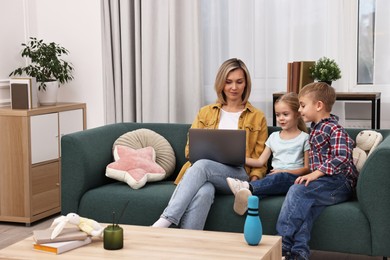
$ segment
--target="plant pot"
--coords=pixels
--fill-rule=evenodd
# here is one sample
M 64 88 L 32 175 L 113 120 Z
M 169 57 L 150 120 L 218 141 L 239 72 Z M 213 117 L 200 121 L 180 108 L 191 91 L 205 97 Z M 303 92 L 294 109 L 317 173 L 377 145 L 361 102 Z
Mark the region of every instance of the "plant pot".
M 330 87 L 332 85 L 332 81 L 319 81 L 322 82 L 327 83 Z
M 46 88 L 46 90 L 45 91 L 42 87 L 38 92 L 38 100 L 41 106 L 55 105 L 57 102 L 57 96 L 59 84 L 58 81 L 51 81 L 49 82 L 45 82 Z M 38 85 L 41 83 L 39 82 L 36 84 Z

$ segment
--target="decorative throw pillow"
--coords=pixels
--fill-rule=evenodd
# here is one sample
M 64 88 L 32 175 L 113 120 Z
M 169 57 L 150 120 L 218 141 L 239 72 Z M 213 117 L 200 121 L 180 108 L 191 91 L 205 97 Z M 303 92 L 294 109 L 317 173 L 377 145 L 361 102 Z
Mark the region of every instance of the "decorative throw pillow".
M 119 137 L 114 143 L 113 149 L 117 145 L 122 145 L 127 146 L 134 149 L 138 149 L 143 148 L 149 146 L 153 147 L 156 153 L 156 163 L 158 164 L 165 170 L 166 174 L 165 178 L 169 177 L 174 171 L 176 162 L 175 155 L 173 149 L 168 141 L 164 137 L 157 133 L 149 129 L 142 128 L 132 131 L 126 133 Z
M 119 145 L 115 145 L 113 153 L 114 155 L 115 162 L 109 164 L 106 168 L 106 176 L 121 181 L 126 182 L 132 189 L 138 189 L 144 186 L 148 182 L 163 180 L 166 174 L 163 168 L 155 162 L 156 155 L 153 147 L 147 147 L 136 150 L 126 146 Z

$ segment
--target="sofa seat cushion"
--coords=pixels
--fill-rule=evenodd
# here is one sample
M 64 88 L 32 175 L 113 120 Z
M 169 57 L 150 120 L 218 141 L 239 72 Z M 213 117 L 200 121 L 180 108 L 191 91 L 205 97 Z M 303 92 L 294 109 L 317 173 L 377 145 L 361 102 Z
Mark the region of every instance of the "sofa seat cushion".
M 234 197 L 233 195 L 224 195 L 218 194 L 215 198 L 207 219 L 205 227 L 206 230 L 222 231 L 233 232 L 237 232 L 242 233 L 246 216 L 245 214 L 242 216 L 238 215 L 233 211 Z M 284 196 L 271 196 L 273 197 L 261 198 L 259 200 L 259 214 L 262 224 L 263 230 L 263 234 L 272 235 L 276 235 L 276 221 L 279 215 L 280 210 L 284 200 Z
M 120 222 L 124 224 L 141 225 L 148 226 L 153 224 L 160 216 L 167 205 L 176 186 L 172 181 L 160 181 L 162 182 L 148 183 L 141 189 L 137 190 L 130 189 L 127 184 L 120 182 L 116 182 L 104 185 L 86 192 L 80 201 L 79 210 L 79 215 L 85 217 L 93 218 L 98 221 L 104 223 L 112 223 L 112 212 L 115 211 L 118 216 L 129 199 L 129 204 Z M 243 232 L 243 228 L 245 220 L 245 216 L 237 215 L 233 210 L 234 196 L 217 194 L 215 198 L 205 225 L 206 230 L 233 232 Z M 275 226 L 277 217 L 279 214 L 281 206 L 284 200 L 284 196 L 274 196 L 268 198 L 260 199 L 259 206 L 260 215 L 262 222 L 264 234 L 276 234 Z M 110 205 L 109 208 L 101 208 L 101 205 Z
M 310 245 L 313 250 L 333 251 L 358 254 L 365 254 L 372 251 L 371 242 L 371 236 L 370 225 L 365 215 L 362 211 L 357 200 L 353 200 L 330 206 L 329 206 L 323 211 L 314 224 L 312 232 L 312 237 Z
M 176 186 L 172 181 L 161 181 L 154 183 L 147 183 L 142 189 L 134 190 L 130 188 L 126 183 L 118 182 L 110 183 L 88 191 L 83 195 L 80 202 L 78 215 L 85 217 L 92 218 L 99 222 L 106 223 L 112 223 L 112 213 L 114 210 L 117 216 L 121 213 L 123 208 L 129 200 L 129 203 L 119 223 L 128 224 L 141 225 L 148 226 L 153 224 L 158 219 L 165 208 Z
M 110 183 L 86 192 L 80 202 L 78 214 L 82 216 L 92 218 L 102 223 L 111 223 L 113 210 L 119 215 L 127 201 L 130 201 L 119 223 L 124 224 L 150 226 L 158 219 L 167 205 L 176 186 L 172 181 L 163 181 L 154 183 L 147 183 L 142 189 L 136 190 L 129 188 L 127 184 L 120 182 Z M 362 253 L 371 252 L 371 234 L 369 222 L 361 210 L 358 201 L 354 200 L 330 206 L 324 210 L 314 224 L 310 245 L 313 250 L 335 251 L 349 253 Z M 246 216 L 238 216 L 233 210 L 234 196 L 217 194 L 211 207 L 205 226 L 206 230 L 242 233 Z M 259 212 L 263 229 L 263 234 L 270 235 L 276 235 L 276 224 L 285 196 L 271 196 L 259 199 Z M 358 247 L 359 252 L 355 252 Z

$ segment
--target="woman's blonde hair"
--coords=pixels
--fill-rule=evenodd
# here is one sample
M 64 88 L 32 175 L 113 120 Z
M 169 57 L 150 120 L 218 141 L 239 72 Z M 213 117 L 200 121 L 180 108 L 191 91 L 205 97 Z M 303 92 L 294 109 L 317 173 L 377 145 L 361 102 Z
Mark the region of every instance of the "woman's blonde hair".
M 286 104 L 290 107 L 292 111 L 299 115 L 298 120 L 298 129 L 299 129 L 304 132 L 308 133 L 308 130 L 306 125 L 301 116 L 300 117 L 299 108 L 300 106 L 298 96 L 295 92 L 290 92 L 283 95 L 276 100 L 275 105 L 280 102 L 284 102 Z
M 226 60 L 220 67 L 217 74 L 214 87 L 217 95 L 217 102 L 226 105 L 226 96 L 223 91 L 226 83 L 227 78 L 229 73 L 237 69 L 241 69 L 244 72 L 246 85 L 241 98 L 242 100 L 242 104 L 246 104 L 249 98 L 251 90 L 251 78 L 248 70 L 244 62 L 236 58 L 231 58 L 233 59 Z

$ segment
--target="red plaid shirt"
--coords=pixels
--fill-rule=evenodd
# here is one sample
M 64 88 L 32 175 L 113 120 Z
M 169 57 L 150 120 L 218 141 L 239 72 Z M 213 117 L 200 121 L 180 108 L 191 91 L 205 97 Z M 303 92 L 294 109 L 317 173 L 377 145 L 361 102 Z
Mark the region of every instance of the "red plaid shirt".
M 356 186 L 358 176 L 358 172 L 354 164 L 353 165 L 352 153 L 354 145 L 354 141 L 350 137 L 343 127 L 338 124 L 338 117 L 332 114 L 331 117 L 323 119 L 320 122 L 311 124 L 311 130 L 309 140 L 310 147 L 309 154 L 310 165 L 311 171 L 319 170 L 325 174 L 329 175 L 338 174 L 342 174 L 346 175 L 351 184 L 352 188 Z

